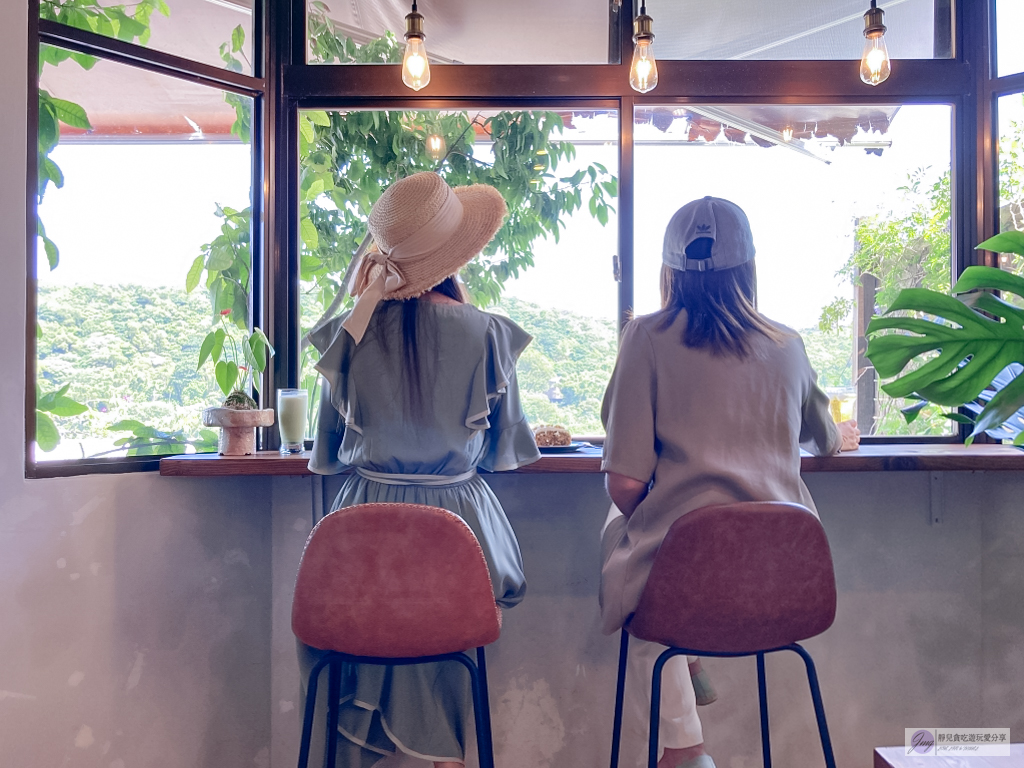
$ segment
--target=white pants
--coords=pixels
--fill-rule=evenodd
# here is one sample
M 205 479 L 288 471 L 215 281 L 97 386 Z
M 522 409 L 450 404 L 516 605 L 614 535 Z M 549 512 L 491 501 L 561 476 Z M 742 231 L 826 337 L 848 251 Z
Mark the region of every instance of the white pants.
M 687 665 L 697 658 L 680 655 L 672 658 L 663 666 L 661 684 L 661 701 L 659 739 L 659 761 L 665 748 L 681 749 L 703 743 L 702 727 L 697 712 L 695 694 Z M 630 637 L 627 661 L 626 689 L 624 707 L 624 717 L 631 717 L 644 735 L 643 760 L 642 765 L 646 765 L 647 745 L 651 699 L 653 670 L 656 660 L 666 647 L 659 644 Z

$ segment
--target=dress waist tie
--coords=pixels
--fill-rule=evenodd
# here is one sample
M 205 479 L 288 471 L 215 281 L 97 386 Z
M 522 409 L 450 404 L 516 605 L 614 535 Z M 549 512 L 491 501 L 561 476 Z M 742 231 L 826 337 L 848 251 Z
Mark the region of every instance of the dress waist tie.
M 364 468 L 356 467 L 355 472 L 365 478 L 382 484 L 393 485 L 428 486 L 433 487 L 457 485 L 470 480 L 478 474 L 475 468 L 457 475 L 404 474 L 372 471 Z

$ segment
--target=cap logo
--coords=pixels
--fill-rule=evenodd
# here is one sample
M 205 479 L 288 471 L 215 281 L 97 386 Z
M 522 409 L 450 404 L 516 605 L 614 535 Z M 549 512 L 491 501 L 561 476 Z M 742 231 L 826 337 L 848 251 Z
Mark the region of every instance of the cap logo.
M 711 225 L 707 224 L 698 224 L 696 227 L 696 232 L 699 234 L 703 234 L 710 233 L 711 229 Z

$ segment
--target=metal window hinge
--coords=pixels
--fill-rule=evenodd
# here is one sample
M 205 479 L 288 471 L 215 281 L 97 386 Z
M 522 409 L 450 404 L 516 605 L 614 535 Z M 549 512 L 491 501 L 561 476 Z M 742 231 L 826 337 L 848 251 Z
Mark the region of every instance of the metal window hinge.
M 621 265 L 619 257 L 616 253 L 612 258 L 613 274 L 613 280 L 616 282 L 621 282 Z

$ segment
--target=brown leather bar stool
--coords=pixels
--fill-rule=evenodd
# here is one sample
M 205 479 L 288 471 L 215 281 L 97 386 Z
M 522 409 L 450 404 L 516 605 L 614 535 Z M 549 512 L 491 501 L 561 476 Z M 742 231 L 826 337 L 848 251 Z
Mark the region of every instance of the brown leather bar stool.
M 439 508 L 414 504 L 380 503 L 341 508 L 323 518 L 309 535 L 299 567 L 292 612 L 292 632 L 305 644 L 327 652 L 310 672 L 298 766 L 304 768 L 308 762 L 318 679 L 323 668 L 328 667 L 327 767 L 335 768 L 342 664 L 348 663 L 403 665 L 451 660 L 463 664 L 471 678 L 480 768 L 494 768 L 486 678 L 485 646 L 499 639 L 502 613 L 495 602 L 485 557 L 469 526 L 459 516 Z M 465 651 L 476 647 L 476 664 Z
M 826 765 L 836 768 L 813 658 L 797 642 L 825 632 L 835 620 L 836 591 L 832 557 L 825 533 L 818 519 L 802 505 L 773 502 L 750 502 L 701 508 L 684 515 L 671 526 L 659 550 L 637 610 L 622 633 L 614 720 L 611 767 L 617 768 L 629 635 L 668 646 L 654 663 L 649 744 L 649 768 L 657 768 L 662 669 L 668 660 L 677 655 L 732 657 L 757 655 L 757 666 L 764 768 L 771 766 L 767 694 L 765 680 L 765 654 L 788 649 L 800 655 L 805 664 Z

